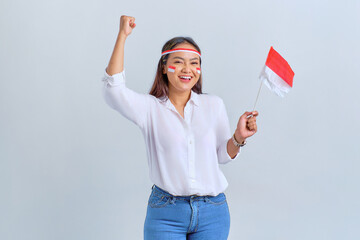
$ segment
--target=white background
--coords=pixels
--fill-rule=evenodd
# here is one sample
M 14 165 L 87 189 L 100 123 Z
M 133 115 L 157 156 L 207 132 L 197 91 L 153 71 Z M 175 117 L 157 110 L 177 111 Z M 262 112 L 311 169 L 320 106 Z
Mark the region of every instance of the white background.
M 282 99 L 263 87 L 258 101 L 258 133 L 250 138 L 238 161 L 221 166 L 229 183 L 226 193 L 231 215 L 230 240 L 308 240 L 359 239 L 360 208 L 359 204 L 360 114 L 359 105 L 360 2 L 356 0 L 348 1 L 303 0 L 293 1 L 163 1 L 73 1 L 68 0 L 40 1 L 4 0 L 0 5 L 0 240 L 79 240 L 142 239 L 147 203 L 152 184 L 149 180 L 145 146 L 140 129 L 104 103 L 101 93 L 103 72 L 110 58 L 119 28 L 120 15 L 135 16 L 137 26 L 126 41 L 125 64 L 128 87 L 144 94 L 150 91 L 163 44 L 174 36 L 191 36 L 199 45 L 202 52 L 203 91 L 221 96 L 226 105 L 232 131 L 235 130 L 238 119 L 243 112 L 252 109 L 260 83 L 258 78 L 271 45 L 290 63 L 295 73 L 293 89 Z

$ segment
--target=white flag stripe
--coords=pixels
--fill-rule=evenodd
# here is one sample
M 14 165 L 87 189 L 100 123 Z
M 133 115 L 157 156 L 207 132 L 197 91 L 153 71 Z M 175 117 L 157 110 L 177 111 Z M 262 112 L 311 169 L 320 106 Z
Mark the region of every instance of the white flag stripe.
M 194 53 L 201 57 L 201 56 L 197 51 L 193 50 L 188 50 L 182 49 L 176 50 L 176 49 L 172 51 L 167 51 L 161 54 L 161 56 L 171 53 L 176 52 L 185 52 Z
M 174 71 L 175 73 L 175 69 L 169 68 L 168 67 L 168 71 L 173 73 Z
M 291 88 L 288 84 L 273 71 L 268 67 L 265 65 L 260 75 L 260 80 L 264 81 L 265 84 L 271 91 L 275 92 L 278 96 L 283 97 L 284 97 L 285 94 L 288 93 Z

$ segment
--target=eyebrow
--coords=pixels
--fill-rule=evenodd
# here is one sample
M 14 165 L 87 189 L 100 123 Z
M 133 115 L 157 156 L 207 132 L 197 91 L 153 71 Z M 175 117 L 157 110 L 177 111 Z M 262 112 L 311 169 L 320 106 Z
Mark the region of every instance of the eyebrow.
M 179 58 L 177 59 L 186 60 L 184 58 L 178 57 L 174 57 L 173 59 Z M 192 60 L 199 60 L 199 58 L 191 58 L 193 59 L 189 59 Z

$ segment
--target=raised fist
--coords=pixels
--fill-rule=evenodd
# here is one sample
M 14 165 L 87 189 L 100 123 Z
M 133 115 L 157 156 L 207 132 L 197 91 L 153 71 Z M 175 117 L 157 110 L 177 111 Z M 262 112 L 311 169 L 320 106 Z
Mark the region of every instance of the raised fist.
M 126 37 L 130 35 L 132 31 L 136 26 L 135 22 L 135 18 L 134 17 L 122 15 L 120 19 L 120 27 L 119 34 L 123 34 Z

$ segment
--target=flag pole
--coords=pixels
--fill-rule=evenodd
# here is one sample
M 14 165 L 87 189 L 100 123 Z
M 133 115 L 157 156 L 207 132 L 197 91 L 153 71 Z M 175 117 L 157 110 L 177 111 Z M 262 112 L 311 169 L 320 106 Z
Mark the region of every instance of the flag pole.
M 263 80 L 262 80 L 259 88 L 255 103 L 252 111 L 254 111 L 257 103 L 260 92 L 262 86 Z

